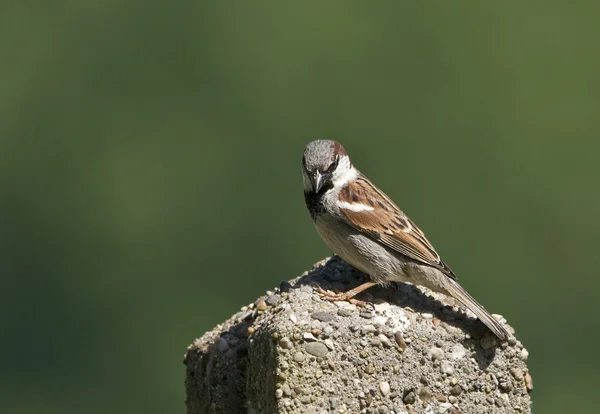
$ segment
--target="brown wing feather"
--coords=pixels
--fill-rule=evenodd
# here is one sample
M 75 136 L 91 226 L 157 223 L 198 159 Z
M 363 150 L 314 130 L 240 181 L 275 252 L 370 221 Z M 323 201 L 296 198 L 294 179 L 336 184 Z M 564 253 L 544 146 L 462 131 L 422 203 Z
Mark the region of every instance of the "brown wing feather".
M 362 204 L 373 209 L 371 210 L 354 211 L 347 208 L 340 208 L 341 215 L 356 229 L 371 236 L 382 244 L 410 258 L 439 269 L 451 278 L 457 279 L 452 271 L 441 259 L 423 233 L 383 192 L 378 189 L 364 176 L 360 176 L 348 184 L 340 191 L 339 201 L 351 204 Z

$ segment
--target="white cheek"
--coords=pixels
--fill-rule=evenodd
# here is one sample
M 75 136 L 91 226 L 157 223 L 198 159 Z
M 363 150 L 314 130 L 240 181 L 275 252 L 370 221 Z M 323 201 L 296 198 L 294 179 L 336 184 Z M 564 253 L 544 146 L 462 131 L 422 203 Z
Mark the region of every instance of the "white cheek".
M 358 176 L 358 171 L 352 167 L 348 156 L 344 156 L 340 158 L 339 164 L 334 173 L 332 179 L 333 182 L 336 187 L 340 188 Z

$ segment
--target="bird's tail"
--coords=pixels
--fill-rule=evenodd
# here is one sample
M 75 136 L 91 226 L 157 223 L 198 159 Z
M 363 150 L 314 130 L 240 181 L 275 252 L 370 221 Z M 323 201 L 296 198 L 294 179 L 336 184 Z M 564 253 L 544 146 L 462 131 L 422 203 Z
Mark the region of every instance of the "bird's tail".
M 510 335 L 504 326 L 497 320 L 480 304 L 461 286 L 454 279 L 447 279 L 449 283 L 445 286 L 449 294 L 460 301 L 482 321 L 500 340 L 506 340 Z

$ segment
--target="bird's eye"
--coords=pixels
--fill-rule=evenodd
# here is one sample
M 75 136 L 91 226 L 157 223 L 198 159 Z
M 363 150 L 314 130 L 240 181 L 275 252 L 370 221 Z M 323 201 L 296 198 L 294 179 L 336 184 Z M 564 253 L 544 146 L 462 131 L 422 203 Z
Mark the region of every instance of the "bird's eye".
M 339 161 L 339 157 L 336 157 L 336 158 L 332 164 L 331 164 L 327 170 L 328 172 L 332 172 L 337 168 Z

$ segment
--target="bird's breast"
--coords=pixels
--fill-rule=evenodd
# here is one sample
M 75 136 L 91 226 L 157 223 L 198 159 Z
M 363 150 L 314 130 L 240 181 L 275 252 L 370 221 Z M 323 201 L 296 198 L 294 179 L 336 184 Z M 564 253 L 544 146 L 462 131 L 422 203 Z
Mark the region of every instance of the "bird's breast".
M 372 280 L 382 284 L 387 284 L 392 281 L 408 281 L 403 268 L 404 263 L 392 254 L 383 246 L 344 223 L 326 213 L 317 216 L 315 223 L 318 233 L 331 250 L 345 261 L 361 271 L 369 275 Z

